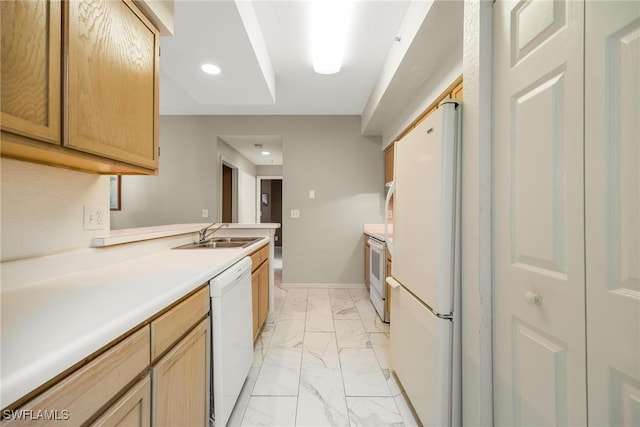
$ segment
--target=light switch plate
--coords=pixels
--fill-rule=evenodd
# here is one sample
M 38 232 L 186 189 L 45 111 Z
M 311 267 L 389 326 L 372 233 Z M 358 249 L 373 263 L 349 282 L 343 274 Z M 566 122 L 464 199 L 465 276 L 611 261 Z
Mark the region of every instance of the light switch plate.
M 300 217 L 300 210 L 298 209 L 291 209 L 290 213 L 290 217 L 294 219 L 299 219 Z

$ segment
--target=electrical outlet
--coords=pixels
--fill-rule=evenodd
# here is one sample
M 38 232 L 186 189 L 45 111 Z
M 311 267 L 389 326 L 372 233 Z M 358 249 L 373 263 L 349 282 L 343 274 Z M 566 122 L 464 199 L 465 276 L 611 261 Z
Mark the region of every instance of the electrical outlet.
M 209 213 L 208 209 L 202 209 L 202 217 L 204 218 L 208 218 L 209 214 Z
M 96 207 L 90 207 L 84 206 L 84 219 L 83 223 L 84 227 L 84 230 L 102 230 L 105 228 L 106 216 L 107 215 L 105 209 Z
M 290 217 L 294 219 L 299 219 L 300 217 L 300 210 L 296 209 L 291 209 L 290 213 Z

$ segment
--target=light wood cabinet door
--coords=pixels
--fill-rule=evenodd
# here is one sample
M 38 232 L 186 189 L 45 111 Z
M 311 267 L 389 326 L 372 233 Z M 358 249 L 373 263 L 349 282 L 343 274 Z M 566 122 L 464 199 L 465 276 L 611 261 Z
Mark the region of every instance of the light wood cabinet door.
M 268 315 L 269 311 L 269 246 L 266 245 L 251 254 L 252 262 L 252 302 L 253 330 L 254 342 L 257 337 Z
M 130 1 L 85 0 L 68 2 L 65 26 L 68 43 L 65 68 L 68 91 L 65 107 L 66 123 L 65 146 L 84 152 L 151 169 L 157 169 L 158 163 L 157 143 L 158 133 L 158 32 L 152 25 Z
M 149 375 L 147 375 L 137 383 L 120 399 L 113 405 L 90 426 L 95 427 L 109 426 L 120 427 L 147 427 L 151 425 L 151 380 Z
M 265 321 L 269 312 L 269 262 L 265 261 L 261 266 L 259 270 L 259 297 L 258 308 L 259 324 L 259 328 L 261 328 Z
M 209 326 L 210 320 L 208 316 L 203 320 L 156 364 L 152 368 L 152 426 L 207 426 L 209 413 L 209 363 L 210 359 L 209 342 Z
M 256 339 L 260 330 L 259 302 L 260 286 L 260 270 L 258 269 L 252 273 L 252 305 L 253 327 L 253 334 L 254 340 Z
M 60 1 L 39 1 L 0 1 L 1 56 L 0 107 L 0 121 L 2 130 L 15 134 L 45 142 L 60 144 L 61 64 L 61 12 Z
M 394 146 L 392 143 L 385 151 L 385 183 L 388 183 L 394 180 Z
M 463 83 L 461 82 L 452 90 L 451 94 L 451 98 L 457 100 L 461 100 L 463 97 Z

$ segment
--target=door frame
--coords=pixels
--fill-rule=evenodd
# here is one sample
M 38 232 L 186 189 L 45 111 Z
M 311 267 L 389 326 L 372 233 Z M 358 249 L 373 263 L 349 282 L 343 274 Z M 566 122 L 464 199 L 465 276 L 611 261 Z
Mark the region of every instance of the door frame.
M 493 201 L 493 66 L 493 1 L 465 1 L 464 10 L 465 18 L 463 56 L 463 75 L 464 95 L 462 101 L 462 158 L 461 227 L 462 231 L 461 242 L 462 259 L 461 272 L 461 303 L 463 310 L 461 314 L 463 395 L 462 412 L 465 423 L 480 425 L 493 425 L 493 261 L 492 205 Z
M 256 177 L 256 208 L 255 219 L 256 223 L 261 223 L 261 186 L 263 180 L 275 180 L 280 179 L 284 182 L 282 175 L 260 175 Z

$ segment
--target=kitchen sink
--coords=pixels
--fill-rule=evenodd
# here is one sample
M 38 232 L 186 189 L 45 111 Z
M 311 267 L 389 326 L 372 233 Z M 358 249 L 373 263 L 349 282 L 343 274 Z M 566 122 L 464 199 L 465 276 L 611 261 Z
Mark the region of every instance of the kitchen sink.
M 247 247 L 264 238 L 262 237 L 217 237 L 206 240 L 202 243 L 195 242 L 183 245 L 173 248 L 174 249 L 206 249 L 229 248 L 242 248 Z

